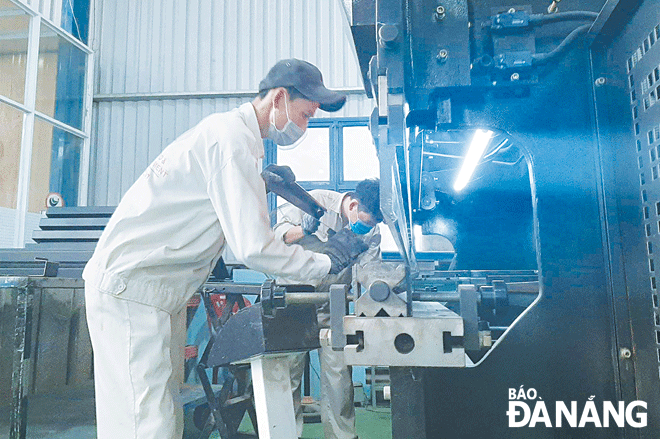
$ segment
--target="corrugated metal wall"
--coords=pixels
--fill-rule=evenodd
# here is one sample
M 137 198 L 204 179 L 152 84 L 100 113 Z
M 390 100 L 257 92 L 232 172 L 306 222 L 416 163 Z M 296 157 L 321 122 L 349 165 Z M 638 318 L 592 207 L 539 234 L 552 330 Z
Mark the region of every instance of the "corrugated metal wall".
M 95 31 L 92 45 L 96 55 L 91 174 L 89 203 L 95 205 L 116 205 L 125 191 L 166 145 L 205 116 L 214 112 L 229 110 L 249 100 L 269 68 L 279 59 L 294 57 L 308 60 L 321 68 L 327 87 L 349 90 L 349 101 L 343 110 L 331 116 L 369 116 L 373 103 L 363 94 L 361 78 L 348 26 L 339 0 L 220 0 L 136 2 L 127 0 L 97 0 L 93 27 Z M 317 118 L 330 116 L 319 111 Z

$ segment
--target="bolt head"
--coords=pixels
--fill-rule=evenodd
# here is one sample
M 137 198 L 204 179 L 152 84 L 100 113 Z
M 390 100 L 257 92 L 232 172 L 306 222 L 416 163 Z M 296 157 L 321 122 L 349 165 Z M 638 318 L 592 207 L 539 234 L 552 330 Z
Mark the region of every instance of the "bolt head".
M 512 74 L 510 79 L 513 81 L 516 81 L 520 79 L 520 77 L 519 73 L 516 72 Z

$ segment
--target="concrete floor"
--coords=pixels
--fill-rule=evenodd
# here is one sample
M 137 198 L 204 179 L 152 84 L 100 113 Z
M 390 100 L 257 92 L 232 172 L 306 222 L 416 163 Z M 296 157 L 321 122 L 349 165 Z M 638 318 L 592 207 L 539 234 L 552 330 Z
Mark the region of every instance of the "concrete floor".
M 28 399 L 27 439 L 94 439 L 96 435 L 94 406 L 93 402 L 94 394 L 93 387 L 65 391 L 61 393 L 33 396 Z M 10 412 L 8 407 L 2 407 L 0 411 L 0 439 L 9 439 L 9 418 Z
M 27 439 L 95 439 L 96 435 L 93 399 L 94 393 L 92 387 L 81 389 L 71 390 L 57 394 L 33 396 L 28 401 Z M 356 412 L 356 427 L 360 439 L 391 439 L 391 414 L 388 408 L 357 407 Z M 303 433 L 303 439 L 323 439 L 323 429 L 321 423 L 305 423 Z M 9 439 L 9 408 L 0 408 L 0 439 Z M 183 439 L 197 439 L 198 429 L 187 424 L 186 430 L 188 434 Z M 247 433 L 253 433 L 250 423 L 246 415 L 241 425 L 240 432 Z M 217 439 L 220 435 L 213 433 L 210 439 Z M 191 418 L 186 416 L 187 421 Z

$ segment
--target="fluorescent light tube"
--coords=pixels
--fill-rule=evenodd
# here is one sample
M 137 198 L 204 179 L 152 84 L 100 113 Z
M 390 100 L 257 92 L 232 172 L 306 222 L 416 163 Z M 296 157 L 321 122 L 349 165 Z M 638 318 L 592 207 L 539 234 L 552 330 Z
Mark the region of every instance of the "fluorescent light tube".
M 484 130 L 478 129 L 475 133 L 461 168 L 453 186 L 454 190 L 458 192 L 464 188 L 470 180 L 474 171 L 491 139 L 493 132 L 489 130 Z

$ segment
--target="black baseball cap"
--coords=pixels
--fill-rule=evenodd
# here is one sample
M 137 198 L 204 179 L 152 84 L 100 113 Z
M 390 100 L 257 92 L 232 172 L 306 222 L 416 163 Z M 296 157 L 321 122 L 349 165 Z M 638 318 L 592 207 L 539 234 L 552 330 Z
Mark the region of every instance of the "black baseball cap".
M 321 72 L 317 67 L 310 63 L 299 59 L 286 59 L 278 62 L 271 68 L 267 75 L 259 84 L 259 92 L 279 87 L 293 87 L 301 93 L 308 100 L 319 103 L 321 109 L 328 112 L 332 112 L 337 111 L 342 108 L 346 100 L 346 95 L 328 89 L 324 86 Z

